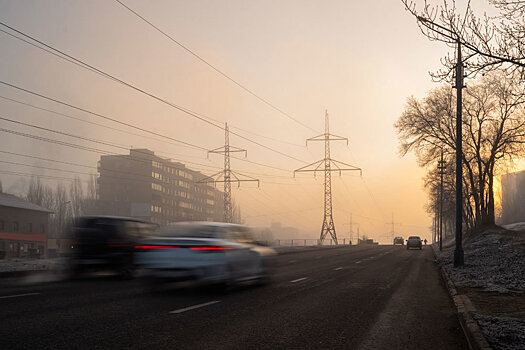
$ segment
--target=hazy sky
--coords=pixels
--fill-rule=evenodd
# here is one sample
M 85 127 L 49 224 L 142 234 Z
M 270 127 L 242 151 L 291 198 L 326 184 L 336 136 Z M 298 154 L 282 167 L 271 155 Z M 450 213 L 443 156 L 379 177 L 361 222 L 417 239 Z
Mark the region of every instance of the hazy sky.
M 431 82 L 428 71 L 439 68 L 439 60 L 449 49 L 442 44 L 428 41 L 419 31 L 414 19 L 404 10 L 400 0 L 364 1 L 153 1 L 122 0 L 129 6 L 226 73 L 298 120 L 321 133 L 324 127 L 324 110 L 328 109 L 332 133 L 349 138 L 349 146 L 333 143 L 332 158 L 363 168 L 363 178 L 351 173 L 333 177 L 334 214 L 338 237 L 348 237 L 350 212 L 362 232 L 383 242 L 390 241 L 388 221 L 393 213 L 400 235 L 419 234 L 430 239 L 430 218 L 424 209 L 426 198 L 422 185 L 423 169 L 419 169 L 413 156 L 399 157 L 397 136 L 392 124 L 401 115 L 407 96 L 422 97 L 438 84 Z M 133 15 L 115 1 L 12 1 L 0 1 L 0 20 L 119 78 L 193 111 L 230 124 L 233 131 L 308 163 L 321 159 L 324 151 L 322 142 L 305 145 L 305 139 L 317 135 L 313 131 L 285 117 L 215 72 Z M 224 132 L 121 85 L 49 54 L 0 32 L 0 80 L 8 82 L 132 124 L 210 149 L 220 147 L 224 141 Z M 233 190 L 234 198 L 240 205 L 247 224 L 261 226 L 277 221 L 300 229 L 305 237 L 317 237 L 322 222 L 323 193 L 322 178 L 300 173 L 294 180 L 291 171 L 305 165 L 232 135 L 230 144 L 248 149 L 248 159 L 287 171 L 260 166 L 238 160 L 232 160 L 232 168 L 262 179 L 260 188 L 247 184 Z M 206 160 L 206 152 L 111 130 L 29 108 L 0 98 L 0 116 L 130 147 L 147 147 L 164 157 L 200 163 L 187 166 L 210 174 L 219 170 L 224 161 L 216 154 Z M 0 137 L 0 150 L 27 154 L 95 166 L 100 155 L 2 133 Z M 132 130 L 0 85 L 0 96 L 17 99 L 72 116 L 136 133 Z M 123 150 L 67 138 L 0 120 L 0 128 L 16 130 L 118 152 Z M 86 172 L 90 170 L 0 153 L 1 160 Z M 0 170 L 27 172 L 69 177 L 73 174 L 0 163 Z M 4 188 L 15 190 L 22 179 L 0 173 Z M 247 133 L 254 132 L 267 138 Z

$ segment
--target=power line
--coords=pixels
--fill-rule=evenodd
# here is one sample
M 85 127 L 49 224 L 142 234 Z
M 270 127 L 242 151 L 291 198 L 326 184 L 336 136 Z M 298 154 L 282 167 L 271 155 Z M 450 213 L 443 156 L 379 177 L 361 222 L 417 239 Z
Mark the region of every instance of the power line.
M 239 87 L 281 114 L 292 120 L 297 123 L 306 128 L 312 131 L 317 132 L 317 131 L 274 105 L 267 100 L 261 97 L 251 90 L 243 85 L 221 70 L 215 66 L 210 63 L 191 49 L 175 39 L 171 36 L 131 8 L 119 0 L 116 0 L 118 3 L 163 35 L 177 45 L 182 48 L 203 63 Z
M 41 175 L 32 173 L 20 172 L 8 171 L 4 170 L 0 170 L 0 174 L 10 175 L 15 176 L 23 176 L 41 178 L 45 178 L 49 179 L 58 180 L 74 181 L 77 179 L 73 178 L 64 177 L 45 175 Z
M 82 112 L 90 114 L 98 117 L 104 119 L 132 128 L 151 134 L 168 139 L 172 141 L 176 142 L 195 148 L 202 150 L 207 150 L 203 147 L 199 146 L 167 136 L 159 133 L 118 120 L 111 117 L 94 112 L 88 110 L 68 103 L 63 101 L 58 100 L 30 90 L 14 85 L 4 81 L 0 81 L 0 84 L 2 84 L 10 87 L 39 97 L 74 109 L 78 110 Z
M 106 155 L 112 155 L 128 159 L 126 155 L 123 155 L 102 149 L 81 145 L 71 143 L 63 141 L 17 131 L 13 130 L 0 128 L 0 132 L 4 132 L 16 135 L 50 143 L 96 153 Z M 51 132 L 61 134 L 66 134 L 67 136 L 81 139 L 85 139 L 83 137 L 68 133 L 63 133 L 58 131 L 45 128 L 32 124 L 15 121 L 5 118 L 0 117 L 0 120 L 8 121 L 26 126 Z M 183 162 L 187 164 L 191 164 L 213 169 L 219 169 L 219 167 L 200 163 L 176 159 L 171 159 L 172 161 Z M 0 151 L 2 153 L 4 153 L 22 156 L 30 157 L 44 160 L 55 161 L 38 157 L 18 154 L 12 152 Z M 144 158 L 135 158 L 133 160 L 150 164 L 148 163 L 152 160 Z M 133 150 L 136 152 L 149 156 L 149 153 L 143 152 L 139 150 Z M 107 143 L 89 139 L 90 142 L 106 144 Z M 264 174 L 260 174 L 269 178 L 275 178 L 275 176 Z M 247 172 L 251 174 L 258 175 L 260 173 L 251 172 Z M 60 162 L 71 165 L 80 165 L 78 164 L 73 164 L 65 162 Z M 127 148 L 117 146 L 113 146 L 127 150 Z M 191 170 L 199 170 L 195 168 Z M 259 164 L 263 166 L 265 164 Z
M 89 124 L 94 125 L 116 131 L 124 133 L 131 135 L 149 139 L 169 144 L 175 144 L 165 140 L 144 135 L 137 133 L 135 133 L 107 125 L 102 124 L 80 118 L 76 117 L 63 113 L 41 107 L 28 103 L 18 100 L 0 95 L 0 98 L 5 100 L 25 106 L 35 109 L 43 111 L 63 117 L 74 120 Z
M 126 131 L 121 129 L 111 127 L 101 124 L 74 117 L 69 115 L 44 108 L 20 101 L 6 97 L 0 95 L 0 98 L 26 106 L 51 113 L 68 118 L 107 128 L 136 136 L 143 137 L 170 144 L 172 143 L 162 140 L 155 138 L 150 137 L 143 135 L 132 133 Z M 231 157 L 233 158 L 260 166 L 282 171 L 289 172 L 289 170 L 249 160 L 235 157 Z M 171 155 L 177 155 L 179 154 L 168 153 L 164 154 Z M 193 162 L 182 160 L 178 161 L 183 161 L 189 163 Z M 8 121 L 16 122 L 17 121 L 9 120 Z M 52 132 L 54 130 L 47 130 Z M 75 137 L 71 135 L 67 136 Z M 205 166 L 207 165 L 199 164 L 201 165 Z M 200 163 L 193 163 L 198 164 Z
M 124 81 L 89 64 L 43 42 L 8 25 L 0 21 L 0 25 L 1 25 L 50 49 L 68 58 L 69 58 L 68 62 L 74 61 L 74 64 L 91 71 L 95 71 L 99 74 L 103 76 L 119 83 L 169 106 L 217 128 L 224 130 L 224 127 L 209 120 L 210 118 L 201 114 L 196 113 L 191 110 L 173 103 L 155 95 L 155 94 L 149 92 Z M 232 131 L 231 134 L 271 151 L 302 163 L 306 163 L 304 161 L 256 141 Z M 3 82 L 6 85 L 14 87 L 13 85 Z M 27 90 L 22 89 L 21 90 L 28 92 Z M 12 37 L 18 38 L 16 35 Z M 40 47 L 37 44 L 36 47 Z M 47 52 L 49 51 L 45 50 L 43 51 Z M 47 99 L 54 100 L 49 98 Z

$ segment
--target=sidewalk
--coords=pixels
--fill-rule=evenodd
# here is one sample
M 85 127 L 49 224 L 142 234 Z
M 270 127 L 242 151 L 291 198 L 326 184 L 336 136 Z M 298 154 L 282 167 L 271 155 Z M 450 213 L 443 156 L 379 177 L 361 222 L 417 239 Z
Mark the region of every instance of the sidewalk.
M 460 268 L 453 268 L 453 254 L 455 246 L 454 240 L 444 241 L 443 251 L 439 252 L 437 245 L 434 245 L 437 257 L 437 263 L 444 268 L 454 285 L 459 295 L 466 295 L 471 303 L 472 316 L 477 322 L 488 343 L 495 349 L 516 350 L 525 350 L 525 229 L 525 225 L 511 227 L 522 231 L 511 231 L 497 228 L 489 229 L 472 238 L 464 243 L 465 265 Z

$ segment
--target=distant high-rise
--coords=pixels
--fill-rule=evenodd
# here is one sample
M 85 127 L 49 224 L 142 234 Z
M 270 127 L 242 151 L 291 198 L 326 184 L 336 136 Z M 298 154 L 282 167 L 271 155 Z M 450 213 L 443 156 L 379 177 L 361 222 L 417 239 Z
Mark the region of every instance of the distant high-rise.
M 501 180 L 502 188 L 502 213 L 501 224 L 507 224 L 519 222 L 525 222 L 525 171 L 518 172 L 503 175 Z
M 153 151 L 146 149 L 131 149 L 129 155 L 108 155 L 102 156 L 98 164 L 98 171 L 100 175 L 98 181 L 99 211 L 103 214 L 108 215 L 129 216 L 144 219 L 162 225 L 177 221 L 221 221 L 223 214 L 223 194 L 212 186 L 205 184 L 196 183 L 206 175 L 188 168 L 184 164 L 156 156 Z

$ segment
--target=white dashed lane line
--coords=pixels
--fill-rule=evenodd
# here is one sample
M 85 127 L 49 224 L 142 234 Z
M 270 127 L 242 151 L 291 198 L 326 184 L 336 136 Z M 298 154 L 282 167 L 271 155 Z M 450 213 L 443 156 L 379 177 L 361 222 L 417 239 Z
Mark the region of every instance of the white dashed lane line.
M 338 267 L 333 270 L 337 271 L 343 269 L 341 268 L 343 267 Z
M 356 264 L 362 263 L 361 262 L 361 261 L 357 261 Z
M 20 297 L 30 296 L 42 294 L 40 293 L 26 293 L 24 294 L 11 295 L 5 296 L 0 296 L 0 299 L 4 299 Z
M 218 303 L 222 302 L 216 300 L 216 301 L 212 301 L 204 303 L 191 306 L 188 307 L 175 310 L 168 312 L 171 314 L 177 314 L 192 310 L 204 307 Z
M 308 278 L 305 277 L 301 278 L 290 281 L 290 283 L 294 283 L 302 281 L 307 279 Z

